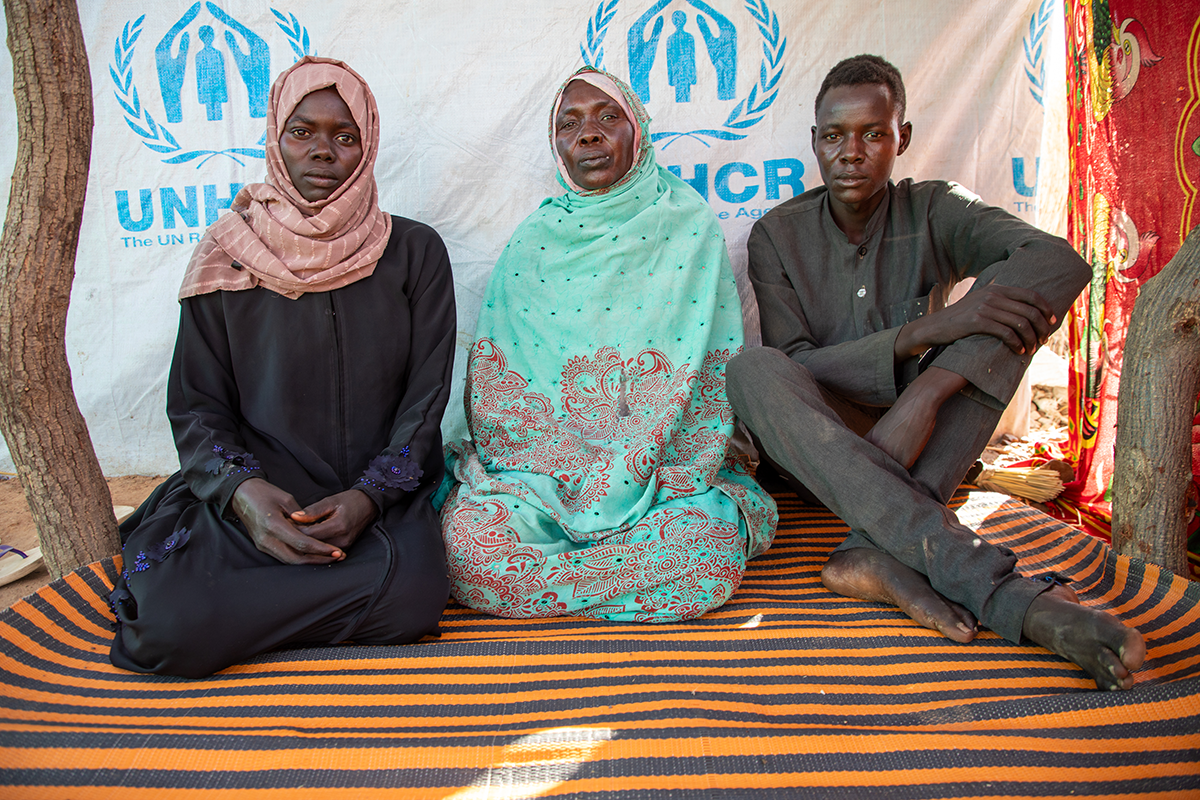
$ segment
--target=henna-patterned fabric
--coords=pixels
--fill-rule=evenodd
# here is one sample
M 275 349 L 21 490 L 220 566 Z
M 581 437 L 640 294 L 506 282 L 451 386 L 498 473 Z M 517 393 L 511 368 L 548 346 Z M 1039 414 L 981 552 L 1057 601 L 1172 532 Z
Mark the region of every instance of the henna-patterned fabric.
M 463 604 L 511 618 L 579 614 L 613 620 L 661 622 L 690 619 L 724 603 L 740 583 L 746 560 L 768 549 L 777 523 L 775 503 L 726 453 L 734 420 L 725 395 L 724 365 L 743 345 L 740 306 L 721 230 L 713 213 L 691 187 L 656 164 L 645 111 L 636 95 L 617 79 L 588 81 L 608 92 L 619 88 L 643 142 L 630 174 L 604 192 L 569 192 L 547 201 L 515 231 L 489 282 L 468 367 L 465 410 L 473 440 L 451 448 L 455 484 L 441 512 L 454 594 Z

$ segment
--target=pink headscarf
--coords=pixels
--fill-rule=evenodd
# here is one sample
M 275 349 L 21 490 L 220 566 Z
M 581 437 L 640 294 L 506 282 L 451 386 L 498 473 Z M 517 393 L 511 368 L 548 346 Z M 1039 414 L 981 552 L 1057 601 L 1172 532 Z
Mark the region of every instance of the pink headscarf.
M 391 217 L 380 209 L 373 170 L 379 147 L 379 117 L 376 102 L 363 78 L 340 61 L 307 55 L 277 78 L 271 89 L 267 113 L 266 182 L 244 186 L 233 200 L 231 211 L 211 225 L 194 252 L 184 276 L 179 299 L 220 290 L 237 291 L 261 286 L 293 300 L 308 292 L 322 292 L 342 287 L 371 275 L 391 235 Z M 347 105 L 360 132 L 363 155 L 353 174 L 326 199 L 311 203 L 305 200 L 292 184 L 278 144 L 289 116 L 307 94 L 333 86 Z

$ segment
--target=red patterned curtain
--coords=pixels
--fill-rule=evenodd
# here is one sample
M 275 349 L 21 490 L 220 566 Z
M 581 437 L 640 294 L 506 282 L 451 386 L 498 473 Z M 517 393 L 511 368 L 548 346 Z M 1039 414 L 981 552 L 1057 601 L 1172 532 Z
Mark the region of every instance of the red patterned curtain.
M 1195 0 L 1065 0 L 1071 185 L 1068 203 L 1068 231 L 1071 242 L 1093 267 L 1093 281 L 1077 302 L 1068 321 L 1071 352 L 1069 460 L 1075 463 L 1077 479 L 1059 499 L 1058 509 L 1099 535 L 1108 536 L 1111 518 L 1111 488 L 1118 390 L 1127 325 L 1140 286 L 1170 261 L 1193 226 L 1200 223 L 1197 196 L 1200 192 L 1200 3 Z M 1200 446 L 1194 444 L 1193 473 L 1200 476 Z M 1193 552 L 1190 563 L 1195 577 L 1200 577 L 1200 561 Z

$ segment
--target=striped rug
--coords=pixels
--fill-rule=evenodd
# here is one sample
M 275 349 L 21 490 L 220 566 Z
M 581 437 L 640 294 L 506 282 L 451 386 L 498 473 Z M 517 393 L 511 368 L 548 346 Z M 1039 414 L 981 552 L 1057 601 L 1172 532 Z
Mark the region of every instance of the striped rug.
M 509 621 L 450 605 L 439 638 L 404 647 L 334 647 L 274 652 L 199 682 L 118 672 L 107 662 L 111 619 L 105 603 L 115 566 L 104 561 L 55 582 L 0 615 L 0 798 L 229 798 L 366 798 L 483 800 L 532 797 L 631 798 L 821 798 L 1200 797 L 1200 586 L 1110 552 L 1107 546 L 1004 496 L 972 491 L 959 514 L 989 540 L 1017 550 L 1027 571 L 1054 570 L 1071 578 L 1084 602 L 1112 610 L 1145 633 L 1150 655 L 1133 692 L 1096 692 L 1080 670 L 1038 647 L 1014 647 L 987 631 L 963 646 L 917 626 L 892 607 L 834 596 L 820 585 L 819 569 L 846 529 L 832 514 L 780 497 L 781 529 L 772 550 L 752 562 L 742 586 L 726 606 L 690 624 L 648 626 L 579 620 Z

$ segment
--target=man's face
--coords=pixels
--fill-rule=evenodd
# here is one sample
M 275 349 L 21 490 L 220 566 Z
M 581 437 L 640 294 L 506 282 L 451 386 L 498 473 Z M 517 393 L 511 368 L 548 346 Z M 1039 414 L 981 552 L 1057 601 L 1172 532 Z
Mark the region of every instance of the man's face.
M 824 184 L 829 190 L 832 202 L 849 210 L 871 212 L 877 205 L 891 175 L 895 159 L 907 148 L 911 134 L 911 124 L 901 122 L 888 88 L 880 83 L 836 87 L 826 92 L 817 111 L 816 125 L 812 128 L 812 145 Z

